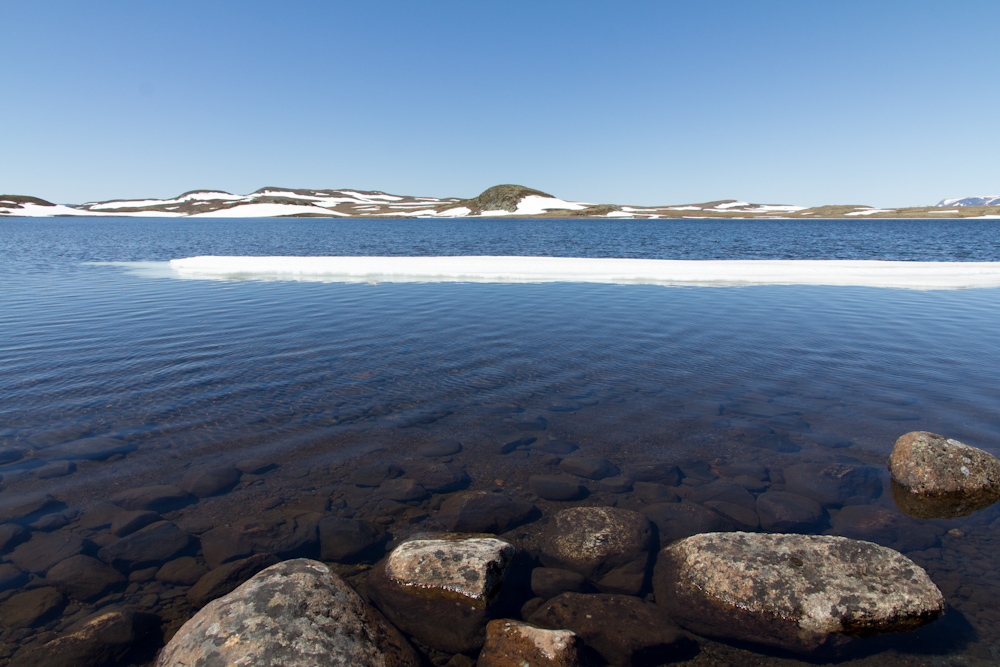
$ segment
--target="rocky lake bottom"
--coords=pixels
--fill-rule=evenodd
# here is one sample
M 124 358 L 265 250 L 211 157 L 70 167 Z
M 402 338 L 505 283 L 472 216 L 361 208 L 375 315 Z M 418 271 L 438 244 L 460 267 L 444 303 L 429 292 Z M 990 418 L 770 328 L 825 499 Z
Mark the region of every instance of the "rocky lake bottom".
M 498 617 L 520 620 L 546 614 L 544 605 L 566 590 L 596 601 L 600 582 L 563 575 L 545 554 L 551 530 L 575 507 L 619 508 L 646 517 L 652 527 L 651 558 L 679 538 L 716 531 L 845 536 L 891 547 L 925 569 L 948 603 L 943 617 L 914 631 L 859 639 L 838 654 L 802 654 L 747 640 L 697 634 L 671 654 L 634 655 L 635 664 L 744 665 L 997 665 L 1000 640 L 1000 506 L 952 519 L 916 519 L 898 507 L 885 463 L 897 438 L 910 431 L 932 431 L 997 454 L 1000 437 L 996 290 L 934 291 L 817 287 L 681 288 L 610 285 L 365 285 L 154 279 L 78 261 L 145 258 L 74 250 L 55 268 L 33 255 L 4 268 L 4 281 L 15 288 L 0 295 L 0 392 L 0 661 L 26 661 L 32 650 L 73 632 L 79 622 L 104 609 L 129 609 L 123 665 L 152 665 L 165 642 L 209 600 L 277 560 L 308 557 L 324 563 L 367 599 L 380 600 L 370 578 L 392 550 L 417 533 L 461 532 L 498 534 L 518 549 L 507 576 Z M 474 663 L 477 649 L 452 650 L 409 635 L 418 654 L 430 664 L 465 667 Z M 627 635 L 642 623 L 609 607 L 598 622 L 604 634 Z M 657 608 L 651 562 L 625 597 Z

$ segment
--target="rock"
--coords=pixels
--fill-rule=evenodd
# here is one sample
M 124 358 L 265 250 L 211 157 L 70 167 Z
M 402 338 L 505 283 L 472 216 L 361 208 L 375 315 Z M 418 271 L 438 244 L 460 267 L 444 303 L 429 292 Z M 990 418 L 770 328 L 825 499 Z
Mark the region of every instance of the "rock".
M 719 514 L 733 523 L 738 530 L 749 531 L 754 531 L 760 528 L 760 520 L 753 505 L 749 507 L 724 501 L 708 501 L 704 503 L 705 507 Z
M 578 450 L 579 448 L 576 444 L 561 440 L 551 440 L 534 445 L 532 449 L 547 453 L 561 456 L 566 455 Z
M 688 499 L 699 504 L 705 504 L 712 501 L 721 501 L 748 508 L 754 508 L 757 500 L 744 487 L 733 481 L 717 480 L 707 484 L 697 485 L 693 490 Z
M 320 549 L 320 558 L 325 561 L 348 563 L 381 556 L 385 535 L 370 523 L 336 516 L 323 518 L 318 525 Z
M 894 496 L 900 509 L 917 518 L 952 518 L 967 515 L 991 505 L 1000 500 L 1000 461 L 988 452 L 933 433 L 916 431 L 905 434 L 897 440 L 889 459 L 888 464 L 892 479 L 899 487 L 894 486 Z
M 637 482 L 655 482 L 671 486 L 676 486 L 680 484 L 681 473 L 679 468 L 675 464 L 663 462 L 642 464 L 627 467 L 627 475 Z
M 531 475 L 529 479 L 529 485 L 533 493 L 541 498 L 548 500 L 563 501 L 580 499 L 587 495 L 587 490 L 573 478 L 565 475 Z
M 491 618 L 490 604 L 499 592 L 515 552 L 513 545 L 496 537 L 444 534 L 440 536 L 417 537 L 404 542 L 371 570 L 368 579 L 369 588 L 377 605 L 396 626 L 430 647 L 453 653 L 474 650 L 483 645 L 486 624 Z
M 570 630 L 580 636 L 586 645 L 597 651 L 607 663 L 614 666 L 657 665 L 687 657 L 691 654 L 694 644 L 686 634 L 656 605 L 631 596 L 609 594 L 587 595 L 575 593 L 563 593 L 545 604 L 529 617 L 529 623 L 545 628 Z
M 79 425 L 74 425 L 55 428 L 50 430 L 37 432 L 28 437 L 28 443 L 36 447 L 45 448 L 57 444 L 80 438 L 88 433 L 87 428 Z
M 153 640 L 150 636 L 158 624 L 155 616 L 124 608 L 104 608 L 69 627 L 62 635 L 42 645 L 19 651 L 11 661 L 10 667 L 100 667 L 117 664 L 135 648 Z
M 81 554 L 77 554 L 54 565 L 46 574 L 46 581 L 68 596 L 76 600 L 85 601 L 99 597 L 111 588 L 125 583 L 125 578 L 114 568 L 95 558 Z
M 680 499 L 676 492 L 670 487 L 661 483 L 647 482 L 634 482 L 632 488 L 634 497 L 644 503 L 650 505 L 662 503 L 669 503 L 678 502 Z
M 239 482 L 241 475 L 240 470 L 233 466 L 210 466 L 193 468 L 186 473 L 178 486 L 185 491 L 199 498 L 209 497 L 228 491 Z
M 422 456 L 430 458 L 450 456 L 461 452 L 462 446 L 458 440 L 444 439 L 434 442 L 425 444 L 417 448 L 417 453 Z
M 110 530 L 113 535 L 120 537 L 130 534 L 161 519 L 160 515 L 155 512 L 139 510 L 133 511 L 123 511 L 116 515 L 112 521 Z
M 660 540 L 660 547 L 664 546 L 676 540 L 699 533 L 721 531 L 735 530 L 733 523 L 719 514 L 699 505 L 688 502 L 666 503 L 652 505 L 642 508 L 642 513 L 657 526 Z
M 225 562 L 263 553 L 269 553 L 282 558 L 311 557 L 318 555 L 319 548 L 318 525 L 322 515 L 315 512 L 295 512 L 283 513 L 279 511 L 263 514 L 258 517 L 245 519 L 230 526 L 221 526 L 205 532 L 201 537 L 203 553 L 209 568 L 213 569 Z
M 934 620 L 945 611 L 944 597 L 923 570 L 900 553 L 871 543 L 840 537 L 736 533 L 703 533 L 675 543 L 661 552 L 653 579 L 657 603 L 664 606 L 675 620 L 699 635 L 761 643 L 803 653 L 841 646 L 850 637 L 910 630 Z
M 116 517 L 126 511 L 116 505 L 106 502 L 100 502 L 83 511 L 79 518 L 79 527 L 86 530 L 93 530 L 110 526 Z
M 20 568 L 31 573 L 41 575 L 61 561 L 81 553 L 92 548 L 91 543 L 73 534 L 60 532 L 45 534 L 36 534 L 28 541 L 15 548 L 10 557 L 11 561 Z
M 259 475 L 277 468 L 278 465 L 267 459 L 255 458 L 240 460 L 233 465 L 242 473 Z
M 13 522 L 23 524 L 31 523 L 43 515 L 60 509 L 61 504 L 48 494 L 39 492 L 24 494 L 13 494 L 9 492 L 0 495 L 0 523 Z
M 548 525 L 540 557 L 541 562 L 548 567 L 561 568 L 579 573 L 595 584 L 602 592 L 636 595 L 643 587 L 654 538 L 652 525 L 646 517 L 636 512 L 612 507 L 580 507 L 562 510 L 553 516 Z
M 757 497 L 756 508 L 761 526 L 767 532 L 791 532 L 802 533 L 817 532 L 824 528 L 827 518 L 827 513 L 818 502 L 800 495 L 777 491 L 769 491 Z
M 544 601 L 552 598 L 564 592 L 585 592 L 588 587 L 587 578 L 579 573 L 559 568 L 537 567 L 531 571 L 531 590 Z
M 380 495 L 386 498 L 400 502 L 418 501 L 426 498 L 430 495 L 423 486 L 416 482 L 410 479 L 400 478 L 402 479 L 387 480 L 381 484 L 378 491 Z
M 75 462 L 71 461 L 52 461 L 34 470 L 34 475 L 39 479 L 50 479 L 65 476 L 75 472 L 76 468 Z
M 936 534 L 925 526 L 901 514 L 881 507 L 869 505 L 851 505 L 844 508 L 834 516 L 831 530 L 827 533 L 861 540 L 865 540 L 881 544 L 903 552 L 920 551 L 937 546 L 939 540 Z
M 485 643 L 476 663 L 478 667 L 523 667 L 527 665 L 550 665 L 554 667 L 578 667 L 583 661 L 583 643 L 577 634 L 568 630 L 556 630 L 539 628 L 526 623 L 508 619 L 495 619 L 487 625 Z
M 437 519 L 451 531 L 473 533 L 503 533 L 523 523 L 537 513 L 535 506 L 524 501 L 514 499 L 502 493 L 479 491 L 466 491 L 451 496 L 442 503 Z
M 103 461 L 117 454 L 125 454 L 137 450 L 137 445 L 115 438 L 96 436 L 76 440 L 44 449 L 38 455 L 48 459 L 80 460 Z
M 0 524 L 0 554 L 6 554 L 16 546 L 29 538 L 30 534 L 26 529 L 19 525 L 8 523 L 6 524 Z
M 432 493 L 450 493 L 467 487 L 472 480 L 462 468 L 441 463 L 427 463 L 406 469 L 406 476 Z
M 0 624 L 8 628 L 28 628 L 48 619 L 56 614 L 62 608 L 64 601 L 63 595 L 54 587 L 42 587 L 16 593 L 0 604 Z
M 626 493 L 633 490 L 633 480 L 625 475 L 620 475 L 612 477 L 605 478 L 597 482 L 597 487 L 602 491 L 615 494 Z
M 193 497 L 189 493 L 178 487 L 170 485 L 152 485 L 129 490 L 113 495 L 109 500 L 114 504 L 126 510 L 135 511 L 139 510 L 163 513 L 182 507 L 194 501 Z
M 572 457 L 561 460 L 559 467 L 563 472 L 594 480 L 597 480 L 616 475 L 620 472 L 619 468 L 609 461 L 605 459 L 597 457 Z
M 0 563 L 0 592 L 17 588 L 27 582 L 28 578 L 25 573 L 15 566 L 9 563 Z
M 515 435 L 506 437 L 502 439 L 500 445 L 496 448 L 496 452 L 501 455 L 506 455 L 518 450 L 522 450 L 527 448 L 537 441 L 537 438 L 533 436 L 519 436 Z
M 231 592 L 262 570 L 278 563 L 278 559 L 270 554 L 258 554 L 245 559 L 224 564 L 202 576 L 187 593 L 187 599 L 194 608 L 201 608 L 210 602 Z
M 12 447 L 0 446 L 0 465 L 4 465 L 18 461 L 23 458 L 24 454 L 22 450 Z
M 191 586 L 197 582 L 208 573 L 208 569 L 194 558 L 189 556 L 185 556 L 166 563 L 158 569 L 155 575 L 156 580 L 164 583 Z
M 365 466 L 355 471 L 349 476 L 348 481 L 358 486 L 367 487 L 379 486 L 383 482 L 390 479 L 395 479 L 403 474 L 402 469 L 394 463 L 382 462 L 377 463 Z
M 814 499 L 825 507 L 840 507 L 850 500 L 854 504 L 863 503 L 876 498 L 881 494 L 882 484 L 876 469 L 866 466 L 854 464 L 818 462 L 806 462 L 784 467 L 786 491 Z
M 187 549 L 191 543 L 191 536 L 181 530 L 170 521 L 159 521 L 126 536 L 100 549 L 97 556 L 107 563 L 126 570 L 136 569 L 141 566 L 157 564 L 175 558 Z
M 339 577 L 320 562 L 304 559 L 294 559 L 274 565 L 260 572 L 232 592 L 209 603 L 181 627 L 159 655 L 156 667 L 208 667 L 218 665 L 253 665 L 257 667 L 314 667 L 318 665 L 346 665 L 361 667 L 419 667 L 420 660 L 406 639 Z

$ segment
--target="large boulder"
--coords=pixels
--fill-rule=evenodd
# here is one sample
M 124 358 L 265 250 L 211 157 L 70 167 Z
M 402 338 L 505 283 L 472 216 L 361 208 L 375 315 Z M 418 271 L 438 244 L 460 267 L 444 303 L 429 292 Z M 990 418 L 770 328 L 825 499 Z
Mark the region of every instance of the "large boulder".
M 317 665 L 372 667 L 419 666 L 419 658 L 401 634 L 339 577 L 318 561 L 295 559 L 276 564 L 260 572 L 231 593 L 211 602 L 180 628 L 159 655 L 156 667 L 208 667 L 218 665 L 246 664 L 258 667 L 313 667 Z
M 582 664 L 583 643 L 577 634 L 569 630 L 539 628 L 529 624 L 509 619 L 496 619 L 487 624 L 485 644 L 478 657 L 477 667 L 522 667 L 526 665 L 539 664 L 554 667 L 576 667 Z
M 512 498 L 502 493 L 479 491 L 466 491 L 451 496 L 441 504 L 438 520 L 451 531 L 475 533 L 503 533 L 521 524 L 536 513 L 536 507 L 530 503 Z
M 547 567 L 564 569 L 579 573 L 592 582 L 601 592 L 634 595 L 642 589 L 653 546 L 654 536 L 652 525 L 646 517 L 636 512 L 612 507 L 578 507 L 561 510 L 550 520 L 540 558 Z
M 111 607 L 103 609 L 74 624 L 58 637 L 41 645 L 22 650 L 13 656 L 9 667 L 100 667 L 117 664 L 139 645 L 154 639 L 150 636 L 156 629 L 158 619 L 154 615 L 137 612 L 126 608 Z
M 658 665 L 691 656 L 694 643 L 658 606 L 633 596 L 609 594 L 586 595 L 575 593 L 563 593 L 544 604 L 527 619 L 532 624 L 545 628 L 570 630 L 580 636 L 586 645 L 594 650 L 609 664 L 616 667 L 627 667 L 633 665 Z
M 945 611 L 945 599 L 923 569 L 896 551 L 867 542 L 842 537 L 769 534 L 739 532 L 702 534 L 680 540 L 660 552 L 654 576 L 655 599 L 683 626 L 701 635 L 761 643 L 803 653 L 840 646 L 853 637 L 911 630 L 934 620 Z
M 416 536 L 402 543 L 370 571 L 368 581 L 372 596 L 381 610 L 396 626 L 431 647 L 453 653 L 475 650 L 483 645 L 486 624 L 493 616 L 491 605 L 499 592 L 515 554 L 515 546 L 494 536 L 453 534 Z
M 917 518 L 951 518 L 970 514 L 1000 500 L 1000 461 L 990 453 L 943 436 L 923 431 L 914 431 L 901 436 L 896 442 L 888 462 L 893 482 L 893 495 L 901 510 Z

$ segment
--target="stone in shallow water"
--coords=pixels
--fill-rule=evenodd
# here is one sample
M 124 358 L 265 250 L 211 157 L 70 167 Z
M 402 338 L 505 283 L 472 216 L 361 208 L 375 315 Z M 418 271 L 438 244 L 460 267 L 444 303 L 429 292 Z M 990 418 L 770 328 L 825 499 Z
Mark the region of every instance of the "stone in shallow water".
M 429 496 L 428 492 L 422 485 L 411 479 L 402 478 L 398 479 L 388 480 L 382 483 L 378 489 L 378 493 L 382 496 L 389 499 L 401 502 L 405 502 L 422 500 Z
M 563 501 L 580 499 L 587 495 L 587 490 L 572 477 L 564 475 L 531 475 L 529 479 L 529 485 L 533 493 L 541 498 L 548 500 Z
M 240 481 L 241 475 L 240 470 L 233 466 L 208 466 L 190 469 L 185 475 L 178 486 L 184 490 L 199 498 L 209 497 L 228 491 Z
M 23 585 L 27 580 L 27 575 L 15 566 L 9 563 L 2 563 L 0 566 L 0 592 L 6 591 Z
M 348 480 L 355 485 L 365 487 L 378 486 L 384 481 L 398 477 L 403 473 L 402 469 L 394 463 L 388 462 L 380 462 L 362 467 L 355 471 L 349 476 Z
M 776 532 L 791 532 L 804 533 L 817 532 L 825 528 L 827 513 L 819 503 L 810 498 L 786 492 L 770 491 L 758 496 L 756 503 L 756 510 L 759 517 L 761 526 L 765 531 Z
M 0 496 L 0 522 L 12 522 L 24 524 L 32 522 L 47 513 L 58 511 L 63 506 L 49 494 L 41 492 L 22 494 L 8 492 Z
M 100 549 L 98 557 L 109 564 L 129 570 L 136 569 L 141 566 L 161 563 L 174 558 L 184 552 L 191 543 L 191 536 L 181 530 L 170 521 L 161 521 L 149 525 L 114 542 Z
M 270 554 L 258 554 L 245 559 L 224 564 L 202 576 L 188 592 L 187 597 L 190 604 L 196 608 L 201 608 L 213 600 L 234 590 L 260 571 L 277 563 L 278 559 Z
M 811 498 L 827 507 L 839 507 L 847 501 L 864 502 L 877 498 L 881 493 L 882 486 L 877 470 L 871 467 L 857 464 L 833 462 L 805 462 L 785 467 L 783 472 L 787 491 Z
M 534 505 L 500 493 L 481 491 L 468 491 L 452 495 L 442 503 L 437 519 L 451 531 L 473 533 L 503 533 L 526 521 L 537 512 Z
M 660 552 L 654 576 L 656 599 L 680 624 L 701 635 L 761 643 L 807 654 L 823 647 L 835 647 L 849 641 L 849 637 L 912 630 L 934 620 L 945 611 L 944 597 L 923 570 L 900 553 L 874 544 L 842 537 L 735 533 L 704 533 L 674 543 Z
M 214 568 L 225 562 L 260 553 L 270 553 L 283 558 L 318 556 L 319 541 L 318 525 L 322 515 L 316 512 L 300 512 L 294 511 L 286 513 L 276 511 L 240 521 L 230 526 L 221 526 L 206 532 L 200 537 L 205 559 L 210 568 Z
M 320 562 L 304 559 L 295 559 L 276 564 L 260 572 L 230 593 L 206 605 L 178 631 L 159 655 L 156 667 L 206 667 L 238 664 L 259 667 L 314 667 L 318 665 L 346 665 L 361 667 L 418 667 L 420 660 L 404 637 L 345 582 Z
M 65 476 L 72 473 L 76 470 L 76 464 L 72 461 L 52 461 L 40 467 L 34 471 L 34 475 L 39 479 L 50 479 Z
M 463 468 L 440 463 L 427 463 L 407 468 L 406 477 L 419 484 L 429 492 L 434 493 L 450 493 L 467 487 L 472 480 Z
M 16 593 L 0 605 L 0 624 L 8 628 L 24 628 L 31 627 L 53 616 L 62 608 L 64 601 L 63 595 L 54 587 L 44 587 Z
M 564 592 L 583 592 L 589 588 L 586 577 L 576 572 L 559 568 L 537 567 L 531 571 L 531 590 L 544 601 L 552 598 Z
M 544 565 L 576 572 L 591 580 L 601 592 L 635 595 L 642 589 L 654 539 L 652 525 L 646 517 L 636 512 L 612 507 L 582 507 L 562 510 L 552 517 L 548 525 L 540 559 Z
M 952 439 L 928 432 L 916 431 L 901 436 L 896 442 L 888 462 L 892 480 L 897 484 L 893 486 L 894 498 L 901 510 L 917 518 L 952 518 L 967 515 L 991 505 L 1000 500 L 1000 460 L 987 452 Z
M 25 528 L 16 524 L 6 523 L 8 524 L 0 524 L 0 554 L 5 554 L 19 544 L 25 541 L 29 538 L 30 534 Z
M 538 628 L 529 624 L 509 619 L 496 619 L 487 624 L 485 644 L 478 657 L 477 667 L 523 667 L 527 665 L 548 665 L 552 667 L 575 667 L 581 664 L 583 645 L 579 635 L 568 630 Z
M 527 619 L 531 624 L 546 628 L 570 630 L 580 636 L 586 645 L 598 652 L 607 663 L 616 667 L 636 665 L 657 665 L 689 657 L 694 649 L 694 642 L 656 605 L 632 596 L 608 594 L 587 595 L 575 593 L 563 593 L 544 604 Z
M 155 512 L 139 510 L 134 511 L 123 511 L 115 516 L 111 524 L 111 533 L 118 537 L 123 537 L 157 521 L 161 520 L 160 515 Z
M 41 575 L 61 561 L 94 548 L 90 542 L 70 533 L 55 532 L 48 534 L 40 534 L 36 533 L 32 539 L 18 546 L 12 553 L 10 558 L 13 563 L 22 569 L 32 573 Z
M 750 508 L 755 508 L 755 498 L 742 486 L 734 481 L 722 480 L 717 480 L 710 483 L 696 486 L 688 499 L 701 505 L 711 501 L 724 502 Z
M 425 444 L 417 448 L 417 453 L 425 457 L 431 458 L 448 456 L 456 454 L 462 450 L 462 446 L 459 441 L 450 439 L 445 439 L 434 442 Z
M 616 475 L 620 472 L 619 468 L 609 461 L 599 457 L 569 457 L 560 462 L 559 467 L 563 472 L 594 480 L 597 480 Z
M 206 567 L 198 562 L 194 557 L 185 556 L 166 563 L 158 569 L 155 575 L 156 580 L 164 583 L 190 586 L 200 580 L 208 571 Z
M 719 531 L 735 530 L 734 524 L 723 516 L 709 509 L 690 502 L 680 502 L 678 503 L 664 503 L 652 505 L 642 508 L 642 513 L 657 526 L 660 539 L 660 546 L 664 546 L 675 540 L 699 533 Z
M 363 521 L 333 516 L 322 519 L 318 525 L 321 560 L 348 563 L 369 557 L 376 558 L 381 556 L 384 550 L 383 544 L 385 540 L 384 534 L 371 524 Z
M 184 506 L 194 501 L 194 497 L 184 490 L 172 485 L 151 485 L 128 490 L 114 495 L 110 499 L 111 503 L 129 511 L 152 511 L 160 513 L 167 512 Z
M 515 552 L 513 545 L 494 536 L 470 536 L 459 534 L 444 534 L 437 536 L 417 537 L 401 544 L 386 558 L 370 571 L 368 581 L 372 595 L 379 607 L 396 626 L 431 647 L 452 653 L 475 650 L 483 644 L 486 623 L 492 618 L 491 603 L 499 592 Z
M 938 543 L 938 536 L 924 525 L 898 512 L 871 505 L 851 505 L 845 507 L 834 517 L 830 534 L 874 542 L 903 552 L 918 551 L 935 547 Z
M 651 463 L 634 465 L 627 468 L 627 475 L 635 481 L 640 482 L 656 482 L 670 486 L 676 486 L 680 483 L 681 471 L 675 464 L 666 462 Z
M 76 440 L 47 448 L 41 451 L 38 456 L 50 459 L 81 460 L 103 461 L 117 454 L 124 454 L 137 450 L 137 445 L 119 439 L 99 436 Z
M 82 554 L 78 554 L 62 561 L 51 568 L 46 574 L 46 581 L 68 596 L 77 600 L 84 601 L 101 596 L 109 589 L 125 583 L 125 578 L 116 570 L 100 560 Z
M 44 644 L 19 651 L 12 659 L 9 667 L 100 667 L 117 664 L 139 646 L 155 640 L 152 636 L 158 624 L 156 616 L 124 608 L 111 607 L 103 609 L 74 624 L 60 636 Z

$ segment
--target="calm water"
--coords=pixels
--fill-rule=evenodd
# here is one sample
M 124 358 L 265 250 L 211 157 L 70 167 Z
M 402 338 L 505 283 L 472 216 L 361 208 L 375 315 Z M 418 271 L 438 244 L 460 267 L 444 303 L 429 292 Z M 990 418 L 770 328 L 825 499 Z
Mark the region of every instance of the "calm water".
M 674 493 L 697 503 L 699 486 L 756 470 L 762 491 L 788 488 L 785 470 L 803 462 L 836 463 L 867 471 L 878 481 L 863 495 L 826 502 L 827 517 L 812 529 L 872 539 L 905 552 L 927 569 L 949 599 L 947 617 L 910 636 L 874 640 L 857 664 L 998 664 L 1000 513 L 996 506 L 962 519 L 917 521 L 896 510 L 883 468 L 895 438 L 911 430 L 931 430 L 995 452 L 1000 441 L 1000 290 L 933 291 L 788 286 L 725 288 L 550 284 L 357 284 L 186 280 L 146 277 L 95 262 L 148 262 L 197 255 L 532 255 L 690 259 L 851 259 L 1000 261 L 1000 224 L 996 221 L 439 221 L 3 219 L 0 228 L 0 446 L 17 450 L 3 467 L 0 505 L 41 490 L 63 503 L 32 527 L 32 541 L 48 533 L 86 537 L 85 554 L 118 539 L 87 516 L 114 493 L 154 484 L 178 484 L 189 468 L 258 459 L 275 465 L 243 476 L 234 489 L 163 514 L 193 536 L 256 514 L 311 511 L 374 520 L 396 540 L 434 524 L 443 494 L 402 502 L 353 483 L 357 471 L 388 460 L 414 478 L 429 462 L 469 475 L 468 489 L 497 489 L 533 501 L 546 516 L 574 503 L 643 509 L 649 499 L 583 479 L 590 495 L 577 502 L 548 501 L 533 495 L 528 476 L 554 470 L 565 442 L 624 467 L 654 460 L 678 463 L 687 477 Z M 83 602 L 67 599 L 28 627 L 0 628 L 0 661 L 21 646 L 48 640 L 96 608 L 122 602 L 159 613 L 168 634 L 195 611 L 184 598 L 189 585 L 157 580 L 145 562 L 121 585 Z M 95 436 L 119 438 L 131 450 L 102 460 L 79 460 L 67 475 L 38 474 L 64 443 Z M 708 642 L 691 664 L 795 664 L 789 659 Z M 839 517 L 843 505 L 880 507 L 880 527 L 860 527 Z M 459 454 L 424 458 L 418 448 L 444 439 L 461 441 Z M 0 600 L 47 584 L 40 572 L 14 581 Z M 506 443 L 526 436 L 535 442 L 507 452 Z M 195 544 L 186 554 L 206 560 Z M 344 573 L 361 578 L 364 564 Z M 520 537 L 530 552 L 530 530 Z

